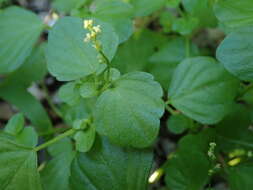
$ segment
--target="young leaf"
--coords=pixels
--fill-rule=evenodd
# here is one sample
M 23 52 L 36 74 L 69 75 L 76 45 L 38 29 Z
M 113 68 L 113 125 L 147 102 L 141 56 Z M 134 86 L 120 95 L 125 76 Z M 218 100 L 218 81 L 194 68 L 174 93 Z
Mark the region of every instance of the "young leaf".
M 152 161 L 152 153 L 147 150 L 139 150 L 129 149 L 125 150 L 114 145 L 109 143 L 107 139 L 97 136 L 94 147 L 86 154 L 82 153 L 78 153 L 75 159 L 72 164 L 70 181 L 70 185 L 71 189 L 80 190 L 95 190 L 93 189 L 116 190 L 128 189 L 135 190 L 147 190 L 147 178 L 151 167 Z
M 228 71 L 239 78 L 239 79 L 249 81 L 253 81 L 253 59 L 252 54 L 253 48 L 251 45 L 253 42 L 252 31 L 253 33 L 253 27 L 247 27 L 249 28 L 244 28 L 239 30 L 235 32 L 230 33 L 219 46 L 216 53 L 217 57 L 217 58 L 224 66 Z
M 37 190 L 43 190 L 40 183 L 40 179 L 39 175 L 37 171 L 37 158 L 36 153 L 30 148 L 19 144 L 11 137 L 1 133 L 0 136 L 0 165 L 1 169 L 0 174 L 0 189 L 13 190 L 19 189 L 32 190 L 36 189 Z
M 159 129 L 160 118 L 163 114 L 164 110 L 164 106 L 161 99 L 163 92 L 159 84 L 153 80 L 152 75 L 142 72 L 131 72 L 133 73 L 126 74 L 122 76 L 112 84 L 112 87 L 103 92 L 98 99 L 96 104 L 94 113 L 95 121 L 95 125 L 99 133 L 107 136 L 115 143 L 122 145 L 142 148 L 151 145 L 157 136 Z
M 184 17 L 180 18 L 174 19 L 172 26 L 172 30 L 181 34 L 182 35 L 189 35 L 197 28 L 198 24 L 198 22 L 199 22 L 197 18 L 193 17 Z
M 233 0 L 220 0 L 216 2 L 214 6 L 214 11 L 216 16 L 222 24 L 223 24 L 233 30 L 241 27 L 248 26 L 253 26 L 253 13 L 252 0 L 245 0 L 241 1 Z
M 93 82 L 85 82 L 81 84 L 80 89 L 80 95 L 84 98 L 90 98 L 96 95 L 97 93 L 97 88 Z
M 34 128 L 32 127 L 25 127 L 20 134 L 19 133 L 16 137 L 17 142 L 19 142 L 19 143 L 28 147 L 35 147 L 37 145 L 38 141 L 38 136 Z
M 63 114 L 63 117 L 65 121 L 68 125 L 73 125 L 73 123 L 77 120 L 81 120 L 89 118 L 90 115 L 91 117 L 91 113 L 93 110 L 93 108 L 95 104 L 95 97 L 94 99 L 90 98 L 92 99 L 81 99 L 79 103 L 73 106 L 70 106 L 65 104 L 63 105 L 61 110 Z
M 182 114 L 175 114 L 177 115 L 173 115 L 168 119 L 167 123 L 167 127 L 171 132 L 175 134 L 179 134 L 183 133 L 186 129 L 190 128 L 194 125 L 193 121 L 188 118 Z
M 43 24 L 41 20 L 36 15 L 31 12 L 21 8 L 17 7 L 9 7 L 3 11 L 0 15 L 0 29 L 1 27 L 0 34 L 1 38 L 0 43 L 0 73 L 8 73 L 13 71 L 19 67 L 25 60 L 30 54 L 35 43 L 38 39 L 41 32 L 43 28 Z
M 95 128 L 95 126 L 91 126 L 93 125 L 89 126 L 87 129 L 80 131 L 79 131 L 75 134 L 74 138 L 76 142 L 76 149 L 80 152 L 88 152 L 91 148 L 94 142 L 96 133 Z
M 17 114 L 13 116 L 12 117 L 8 122 L 4 129 L 5 132 L 10 134 L 14 135 L 14 136 L 19 134 L 23 129 L 25 121 L 24 122 L 24 117 L 21 113 Z
M 16 114 L 10 119 L 4 129 L 4 132 L 10 134 L 15 137 L 15 139 L 18 143 L 23 145 L 27 147 L 35 147 L 37 144 L 38 140 L 38 136 L 34 128 L 32 127 L 25 127 L 24 129 L 24 123 L 25 123 L 23 114 Z
M 174 106 L 187 116 L 201 123 L 208 124 L 213 124 L 218 122 L 227 114 L 230 109 L 236 94 L 238 87 L 238 81 L 232 76 L 220 65 L 213 59 L 208 57 L 196 57 L 186 59 L 181 63 L 179 64 L 174 73 L 168 93 L 172 104 Z
M 120 78 L 121 74 L 119 70 L 114 68 L 110 68 L 110 70 L 108 71 L 106 73 L 105 71 L 104 78 L 106 79 L 108 75 L 108 72 L 109 72 L 109 76 L 110 81 L 114 81 Z
M 78 103 L 80 99 L 79 89 L 75 82 L 70 82 L 66 84 L 64 84 L 64 85 L 60 87 L 58 94 L 59 94 L 59 98 L 64 102 L 70 105 L 74 105 Z

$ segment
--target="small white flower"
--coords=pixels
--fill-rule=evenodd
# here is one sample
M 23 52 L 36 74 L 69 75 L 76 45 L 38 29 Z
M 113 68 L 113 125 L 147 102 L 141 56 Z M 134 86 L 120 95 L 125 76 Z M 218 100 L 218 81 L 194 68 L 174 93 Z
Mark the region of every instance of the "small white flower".
M 210 144 L 209 142 L 209 148 L 208 153 L 207 153 L 209 157 L 213 160 L 217 159 L 216 158 L 214 151 L 216 146 L 216 143 L 215 142 L 211 142 Z
M 83 26 L 86 30 L 87 29 L 91 28 L 93 24 L 93 20 L 84 20 L 83 22 Z
M 85 39 L 84 37 L 84 42 L 89 42 L 90 41 L 92 37 L 90 33 L 87 33 Z
M 101 29 L 100 25 L 95 26 L 93 28 L 94 32 L 98 34 L 101 33 Z
M 93 39 L 98 35 L 93 31 L 90 33 L 90 37 Z

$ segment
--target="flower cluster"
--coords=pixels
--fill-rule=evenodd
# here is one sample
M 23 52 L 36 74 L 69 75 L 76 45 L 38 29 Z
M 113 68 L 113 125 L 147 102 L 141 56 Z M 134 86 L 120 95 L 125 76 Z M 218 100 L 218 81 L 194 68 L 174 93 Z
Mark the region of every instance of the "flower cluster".
M 98 25 L 94 26 L 93 20 L 84 20 L 83 23 L 83 27 L 89 31 L 86 35 L 85 39 L 84 37 L 84 42 L 91 42 L 93 43 L 93 47 L 98 50 L 102 49 L 100 44 L 97 40 L 97 36 L 102 32 L 101 29 L 100 25 Z
M 216 146 L 216 143 L 212 142 L 208 145 L 210 146 L 208 152 L 208 156 L 213 160 L 217 159 L 216 158 L 215 153 L 214 155 L 214 150 Z

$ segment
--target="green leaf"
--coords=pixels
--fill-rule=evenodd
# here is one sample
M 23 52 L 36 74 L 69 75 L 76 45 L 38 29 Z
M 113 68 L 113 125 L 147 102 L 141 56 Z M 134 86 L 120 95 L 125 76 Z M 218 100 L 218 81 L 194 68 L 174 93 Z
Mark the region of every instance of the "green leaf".
M 149 59 L 150 62 L 148 70 L 151 74 L 153 74 L 156 80 L 162 85 L 164 89 L 168 89 L 174 71 L 177 66 L 183 59 L 187 57 L 187 43 L 185 39 L 181 37 L 172 37 L 167 43 L 160 47 L 159 51 L 155 52 Z M 190 50 L 189 54 L 192 56 L 195 56 L 199 54 L 199 52 L 197 46 L 192 43 L 190 45 Z
M 182 35 L 189 35 L 197 28 L 198 24 L 198 22 L 199 22 L 197 18 L 191 17 L 184 17 L 180 18 L 177 18 L 173 20 L 172 29 L 172 30 L 181 34 Z
M 88 152 L 91 148 L 95 140 L 96 131 L 95 130 L 95 126 L 90 125 L 89 127 L 82 131 L 78 131 L 74 136 L 74 138 L 76 142 L 76 149 L 80 152 Z
M 239 190 L 237 189 L 244 190 L 251 190 L 253 187 L 252 175 L 253 171 L 253 167 L 252 163 L 244 163 L 246 164 L 241 164 L 235 167 L 231 167 L 228 171 L 228 182 L 231 189 L 232 190 Z
M 52 5 L 53 8 L 60 12 L 67 13 L 69 13 L 71 10 L 76 9 L 80 7 L 86 3 L 88 1 L 86 0 L 70 0 L 72 1 L 66 0 L 53 0 Z
M 97 58 L 98 54 L 95 49 L 91 45 L 90 43 L 84 43 L 83 40 L 87 32 L 83 27 L 82 19 L 70 17 L 64 17 L 57 22 L 49 33 L 49 37 L 47 50 L 46 54 L 49 72 L 53 75 L 59 80 L 73 80 L 81 78 L 86 76 L 95 72 L 98 67 L 99 63 Z
M 80 190 L 92 190 L 96 189 L 111 190 L 120 190 L 124 189 L 139 190 L 147 190 L 147 180 L 151 166 L 152 162 L 152 153 L 147 150 L 141 150 L 127 149 L 125 150 L 114 145 L 109 143 L 106 139 L 102 138 L 96 138 L 95 146 L 93 147 L 91 151 L 85 154 L 83 153 L 79 153 L 72 164 L 71 174 L 70 181 L 70 185 L 71 189 Z
M 38 39 L 41 32 L 43 28 L 43 24 L 41 20 L 36 15 L 31 12 L 21 8 L 15 7 L 9 7 L 3 11 L 0 15 L 0 29 L 1 27 L 0 34 L 1 38 L 0 43 L 0 73 L 8 73 L 13 71 L 19 67 L 23 64 L 25 60 L 30 54 L 34 45 Z
M 104 76 L 105 80 L 108 76 L 109 73 L 109 79 L 110 81 L 114 81 L 120 78 L 121 74 L 119 70 L 114 68 L 110 68 L 110 70 L 106 72 L 105 72 Z
M 236 94 L 238 87 L 238 81 L 232 76 L 220 65 L 213 59 L 208 57 L 197 57 L 185 59 L 182 63 L 179 64 L 174 73 L 168 93 L 169 93 L 169 98 L 173 106 L 174 106 L 184 114 L 189 117 L 201 123 L 206 124 L 213 124 L 218 122 L 227 114 L 230 109 Z
M 28 127 L 24 128 L 24 123 L 25 123 L 23 114 L 16 114 L 10 119 L 4 129 L 4 132 L 12 135 L 16 137 L 15 138 L 18 143 L 28 147 L 35 147 L 37 144 L 38 140 L 38 136 L 36 132 L 33 127 Z
M 153 80 L 152 75 L 142 72 L 131 72 L 133 73 L 125 74 L 112 84 L 112 87 L 103 92 L 99 97 L 96 104 L 94 113 L 95 121 L 95 125 L 99 133 L 107 136 L 116 144 L 131 146 L 141 148 L 149 146 L 154 142 L 159 130 L 160 118 L 163 114 L 164 110 L 164 106 L 161 99 L 163 92 L 159 84 Z
M 215 3 L 214 7 L 214 11 L 216 16 L 222 24 L 229 28 L 233 30 L 246 26 L 252 26 L 253 24 L 253 12 L 252 1 L 250 0 L 236 1 L 238 0 L 220 0 Z
M 205 186 L 209 179 L 208 172 L 212 167 L 212 165 L 208 158 L 207 154 L 209 147 L 209 143 L 213 141 L 213 131 L 205 131 L 197 135 L 188 135 L 184 137 L 180 140 L 179 145 L 179 150 L 174 154 L 172 156 L 167 162 L 165 181 L 168 188 L 175 190 L 197 190 L 201 189 Z
M 9 76 L 5 79 L 7 80 L 13 84 L 22 85 L 26 87 L 28 87 L 30 86 L 32 82 L 36 82 L 42 80 L 45 76 L 47 74 L 47 70 L 45 56 L 44 49 L 45 51 L 45 43 L 44 43 L 39 46 L 34 48 L 30 56 L 28 57 L 23 65 L 12 73 L 8 75 Z
M 5 132 L 10 134 L 14 135 L 14 136 L 19 134 L 23 129 L 24 125 L 24 117 L 23 115 L 19 113 L 20 114 L 16 114 L 13 116 L 11 118 L 8 122 L 4 129 Z
M 37 145 L 38 141 L 38 136 L 34 128 L 32 127 L 25 127 L 20 134 L 19 133 L 16 137 L 17 142 L 19 142 L 19 143 L 24 145 L 28 147 L 35 147 Z
M 49 34 L 49 41 L 47 51 L 47 56 L 48 68 L 51 74 L 55 76 L 59 80 L 65 81 L 78 79 L 84 77 L 88 75 L 96 72 L 100 64 L 99 63 L 98 53 L 95 49 L 90 42 L 84 42 L 84 39 L 88 31 L 83 28 L 83 20 L 78 18 L 70 17 L 64 17 L 57 22 L 54 27 Z M 109 60 L 111 60 L 115 53 L 118 45 L 118 37 L 113 30 L 113 28 L 108 24 L 100 21 L 96 19 L 94 21 L 94 25 L 100 25 L 102 32 L 98 37 L 98 39 L 102 45 L 102 50 Z
M 93 110 L 95 103 L 95 98 L 90 98 L 92 99 L 81 99 L 79 103 L 73 106 L 65 105 L 63 105 L 61 111 L 62 111 L 65 122 L 69 125 L 72 125 L 75 121 L 79 119 L 81 120 L 89 118 L 89 115 L 90 117 Z
M 166 33 L 171 32 L 172 28 L 172 24 L 175 18 L 175 17 L 171 12 L 167 11 L 163 11 L 160 15 L 159 20 L 159 22 L 162 27 L 164 32 Z
M 131 19 L 133 12 L 133 7 L 128 3 L 116 0 L 109 0 L 111 1 L 103 0 L 97 0 L 92 4 L 91 8 L 92 16 L 93 16 L 103 21 L 110 23 L 114 28 L 116 33 L 118 34 L 120 43 L 124 42 L 125 41 L 129 38 L 133 31 L 133 24 L 131 20 Z
M 245 107 L 246 106 L 238 105 L 234 105 L 232 110 L 231 108 L 231 113 L 224 118 L 218 125 L 217 123 L 216 132 L 217 139 L 220 143 L 220 148 L 221 148 L 223 152 L 227 152 L 231 151 L 235 149 L 245 148 L 249 150 L 251 150 L 253 146 L 253 136 L 252 132 L 249 128 L 251 121 L 250 114 L 250 110 Z
M 25 189 L 26 190 L 42 190 L 40 183 L 40 179 L 39 175 L 37 171 L 37 158 L 36 153 L 32 149 L 16 143 L 11 137 L 4 134 L 0 134 L 0 154 L 1 152 L 0 161 L 0 165 L 1 169 L 0 176 L 0 189 L 7 190 Z
M 48 149 L 47 149 L 49 153 L 52 157 L 56 157 L 59 156 L 59 158 L 61 154 L 70 153 L 73 151 L 73 146 L 72 142 L 70 138 L 64 138 L 62 139 L 48 147 Z
M 186 129 L 193 127 L 194 124 L 193 121 L 188 118 L 182 114 L 175 114 L 177 115 L 173 115 L 168 119 L 167 123 L 167 127 L 171 132 L 175 134 L 179 134 L 183 133 Z
M 146 29 L 139 33 L 135 33 L 129 40 L 120 46 L 115 57 L 112 62 L 112 66 L 120 70 L 120 72 L 125 73 L 133 71 L 144 71 L 146 68 L 148 64 L 148 60 L 150 56 L 154 53 L 156 48 L 159 48 L 162 44 L 167 42 L 167 39 L 163 36 Z
M 96 96 L 97 92 L 98 94 L 97 90 L 97 86 L 92 82 L 85 82 L 81 84 L 80 89 L 80 95 L 84 98 L 89 98 L 95 96 Z
M 216 26 L 217 21 L 215 16 L 213 12 L 212 6 L 209 0 L 182 0 L 182 3 L 186 11 L 192 16 L 199 19 L 199 26 L 202 27 L 212 27 Z
M 42 182 L 44 189 L 49 190 L 61 189 L 62 190 L 70 190 L 69 185 L 69 180 L 70 174 L 71 164 L 75 156 L 75 152 L 72 149 L 71 139 L 65 138 L 64 139 L 49 147 L 50 153 L 53 157 L 53 159 L 49 161 L 45 168 L 41 171 L 41 176 Z
M 51 121 L 45 110 L 39 101 L 33 96 L 23 87 L 20 85 L 12 85 L 12 83 L 6 83 L 0 86 L 0 97 L 1 97 L 8 102 L 16 106 L 26 117 L 30 119 L 32 123 L 38 132 L 45 132 L 45 133 L 51 130 L 52 126 Z
M 253 48 L 251 45 L 253 42 L 252 34 L 253 30 L 253 27 L 249 27 L 251 28 L 247 28 L 241 29 L 235 32 L 230 33 L 219 46 L 216 53 L 217 58 L 224 66 L 228 71 L 239 78 L 239 79 L 249 81 L 253 81 L 253 58 L 251 55 Z
M 157 0 L 153 1 L 147 0 L 129 0 L 131 4 L 132 4 L 134 8 L 135 16 L 139 17 L 144 16 L 146 16 L 156 11 L 161 8 L 161 7 L 165 5 L 165 0 Z
M 69 82 L 69 83 L 62 85 L 59 90 L 58 94 L 60 99 L 64 102 L 70 105 L 74 105 L 78 103 L 80 99 L 79 88 L 76 83 L 77 82 Z

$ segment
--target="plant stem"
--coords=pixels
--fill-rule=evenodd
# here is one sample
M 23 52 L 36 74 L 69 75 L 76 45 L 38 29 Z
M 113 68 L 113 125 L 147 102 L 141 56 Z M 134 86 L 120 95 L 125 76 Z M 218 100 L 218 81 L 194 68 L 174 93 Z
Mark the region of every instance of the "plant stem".
M 107 71 L 108 69 L 107 76 L 107 82 L 110 82 L 110 61 L 109 60 L 102 50 L 99 50 L 99 52 L 105 61 L 105 62 L 108 67 L 108 68 Z
M 55 143 L 60 140 L 73 134 L 77 131 L 76 130 L 72 128 L 73 129 L 71 129 L 67 131 L 62 134 L 61 134 L 50 140 L 34 148 L 34 152 L 35 150 L 36 152 L 41 150 Z
M 165 106 L 166 110 L 172 114 L 173 115 L 179 114 L 178 113 L 178 112 L 174 110 L 168 105 L 165 104 Z
M 60 117 L 62 117 L 62 113 L 60 111 L 53 103 L 50 98 L 48 90 L 45 84 L 43 83 L 45 82 L 41 82 L 41 86 L 43 91 L 44 91 L 45 95 L 45 97 L 49 105 L 54 112 Z
M 65 132 L 67 130 L 71 128 L 69 127 L 62 127 L 58 128 L 54 128 L 51 130 L 47 132 L 41 133 L 39 133 L 39 136 L 43 136 L 52 135 L 52 134 Z

